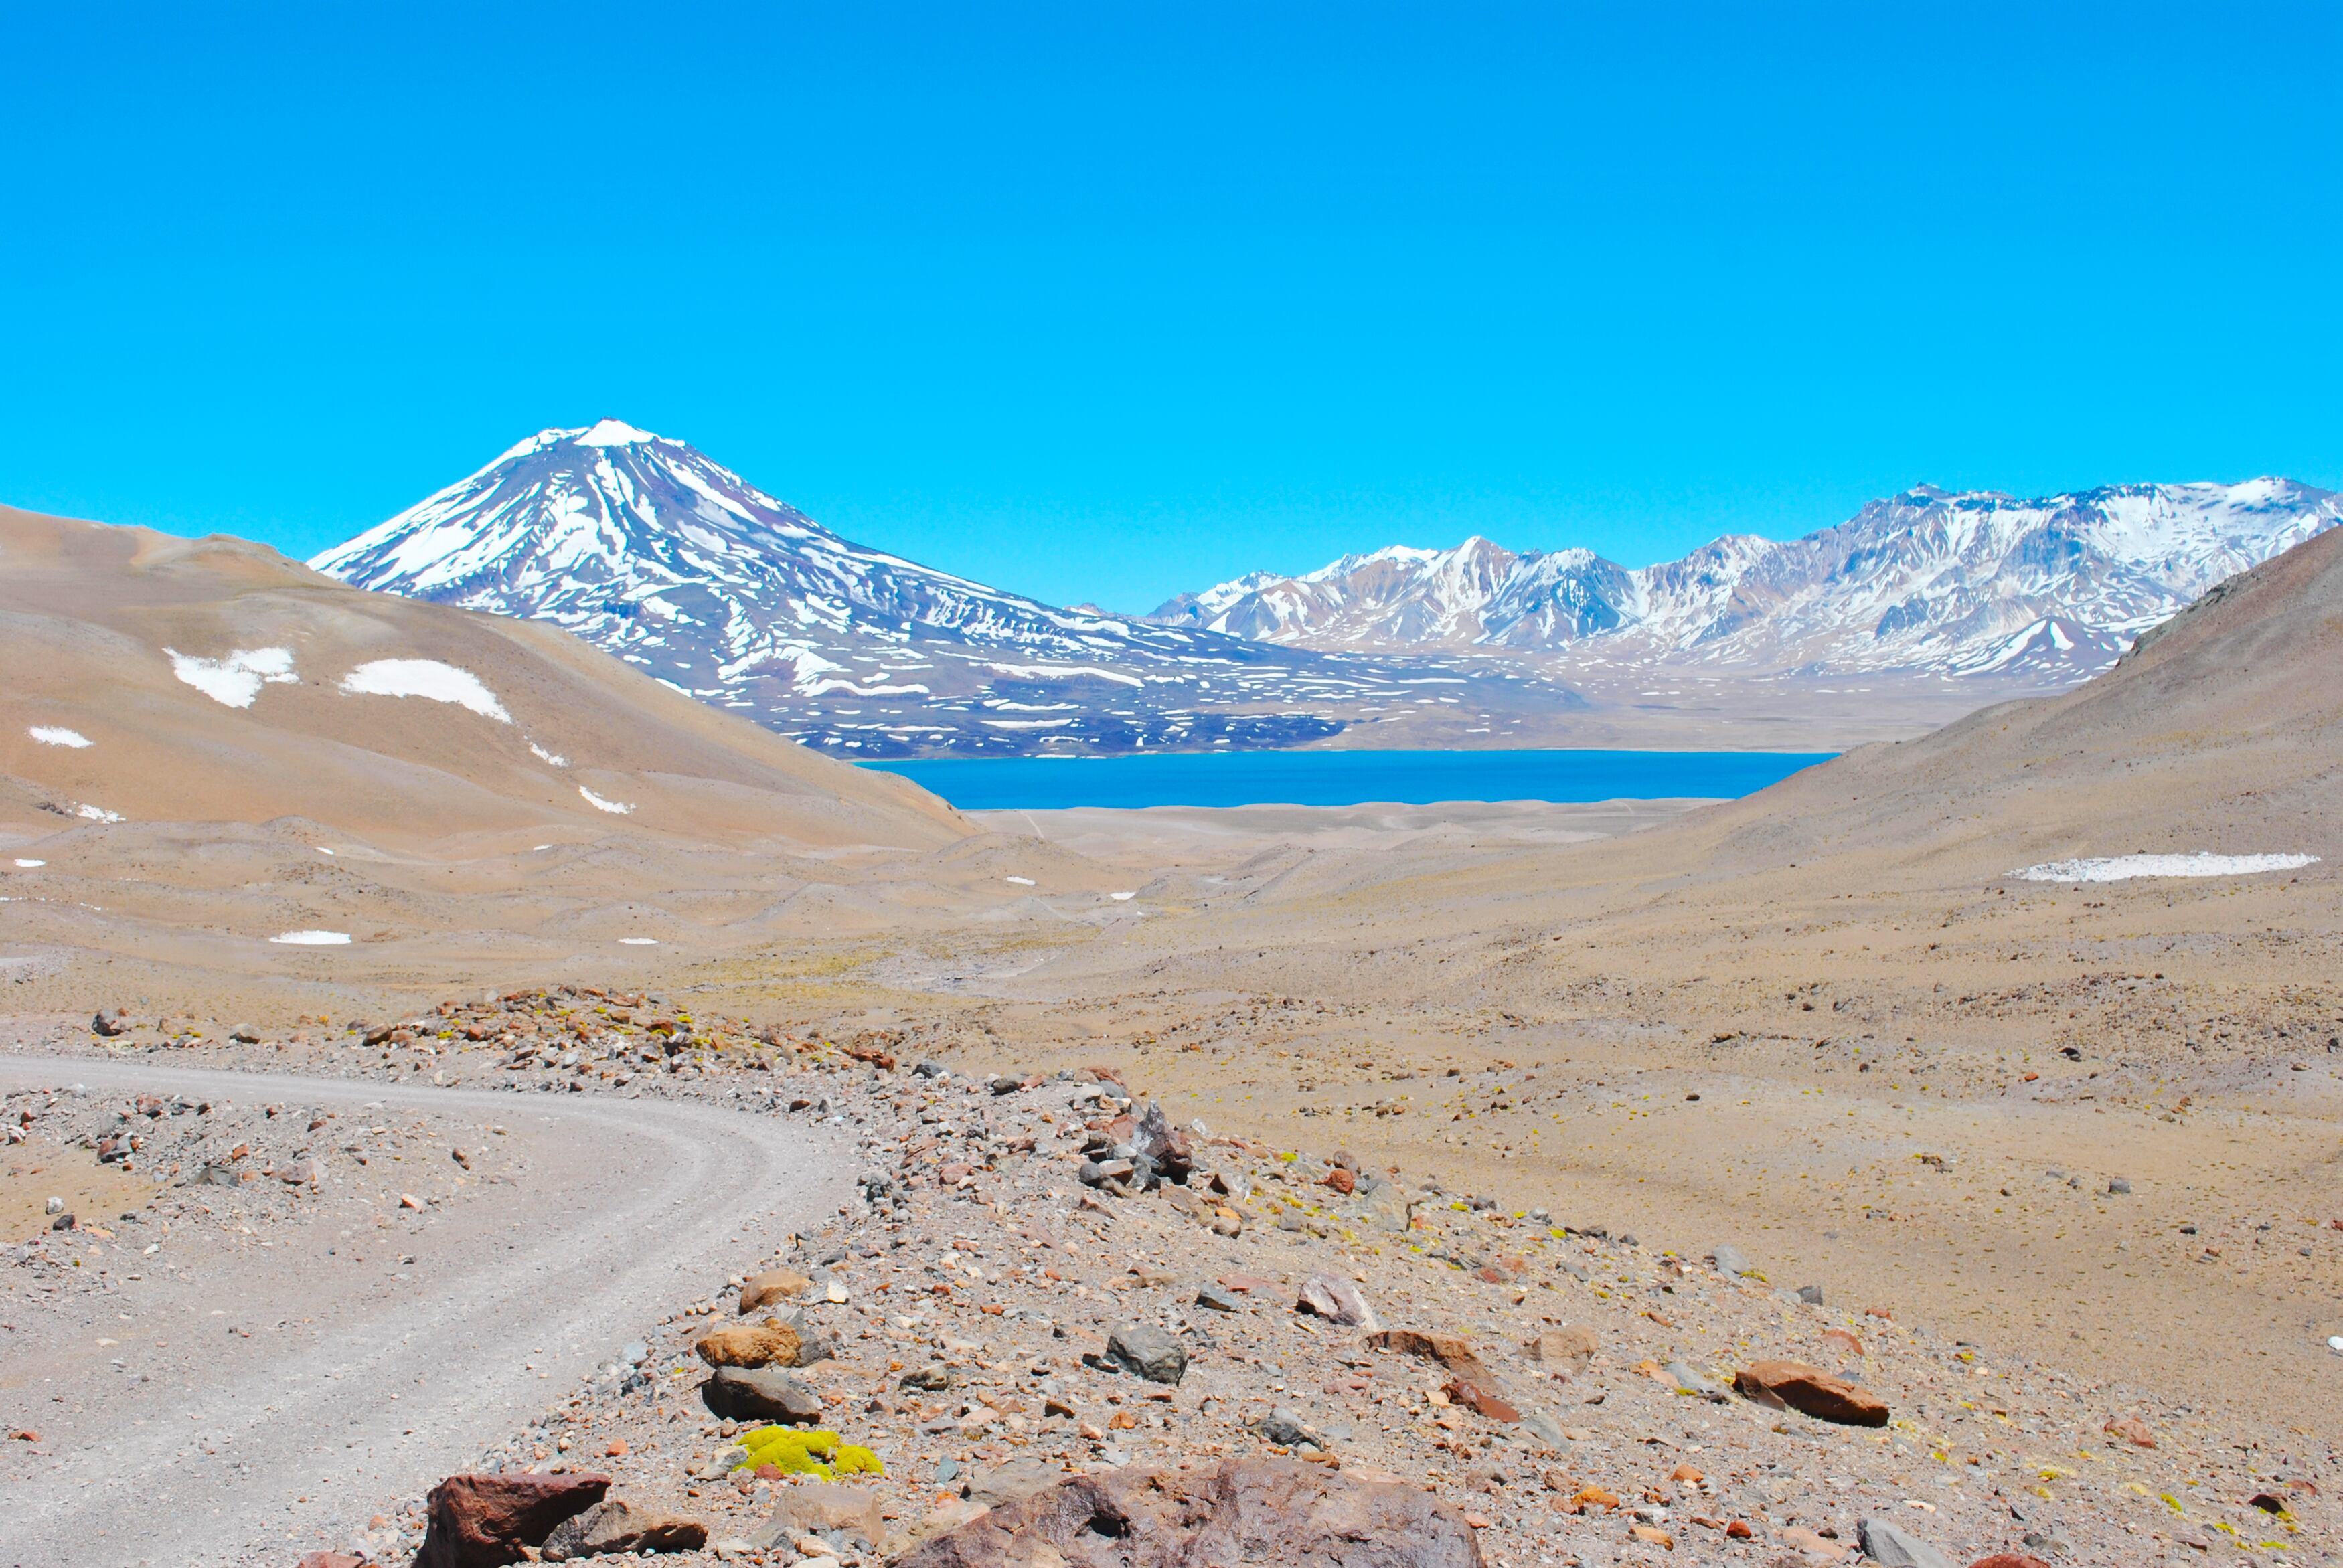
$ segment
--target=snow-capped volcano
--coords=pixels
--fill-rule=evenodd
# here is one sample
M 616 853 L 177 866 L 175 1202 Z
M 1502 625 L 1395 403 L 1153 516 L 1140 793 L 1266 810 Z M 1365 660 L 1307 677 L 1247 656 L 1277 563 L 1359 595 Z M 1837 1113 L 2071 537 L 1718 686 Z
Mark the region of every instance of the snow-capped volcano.
M 2237 484 L 2126 485 L 2028 501 L 1988 491 L 1954 494 L 1926 486 L 1869 504 L 1846 523 L 1785 543 L 1729 534 L 1677 561 L 1631 570 L 1583 549 L 1517 554 L 1477 538 L 1444 552 L 1394 547 L 1288 578 L 1259 573 L 1167 602 L 1150 618 L 1162 624 L 1227 632 L 1290 646 L 1390 652 L 1476 646 L 1760 671 L 2021 675 L 2047 684 L 2067 684 L 2111 665 L 2131 640 L 2220 581 L 2343 521 L 2343 497 L 2287 480 L 2265 478 Z
M 1409 658 L 1330 657 L 1226 635 L 1047 605 L 845 540 L 683 443 L 608 418 L 589 427 L 540 431 L 478 472 L 309 562 L 316 569 L 362 588 L 553 623 L 691 693 L 809 743 L 874 756 L 1293 743 L 1338 732 L 1366 712 L 1388 712 L 1426 680 L 1466 687 L 1473 713 L 1539 714 L 1584 705 L 1572 692 L 1519 671 Z

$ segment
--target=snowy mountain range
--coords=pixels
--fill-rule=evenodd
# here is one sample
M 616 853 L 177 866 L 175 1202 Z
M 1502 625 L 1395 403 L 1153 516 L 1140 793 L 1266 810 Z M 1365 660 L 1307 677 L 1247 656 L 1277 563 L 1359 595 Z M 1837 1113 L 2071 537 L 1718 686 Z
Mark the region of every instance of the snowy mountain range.
M 1534 673 L 1478 658 L 1297 649 L 1222 632 L 1050 606 L 847 541 L 681 442 L 607 419 L 589 427 L 540 431 L 483 468 L 308 563 L 319 571 L 362 588 L 556 624 L 679 689 L 807 743 L 851 756 L 1026 754 L 1290 746 L 1364 724 L 1399 724 L 1414 741 L 1504 733 L 1587 705 L 1574 692 Z
M 1147 618 L 1160 625 L 1222 632 L 1287 647 L 1393 652 L 1489 648 L 1765 674 L 1916 673 L 1941 676 L 2006 676 L 2059 686 L 2109 667 L 2134 638 L 2221 580 L 2343 521 L 2343 497 L 2281 478 L 2230 484 L 2125 485 L 2038 499 L 1921 487 L 1867 505 L 1845 523 L 1787 542 L 1729 534 L 1676 561 L 1631 570 L 1583 548 L 1515 553 L 1477 537 L 1449 551 L 1393 547 L 1292 578 L 1258 572 L 1168 601 Z

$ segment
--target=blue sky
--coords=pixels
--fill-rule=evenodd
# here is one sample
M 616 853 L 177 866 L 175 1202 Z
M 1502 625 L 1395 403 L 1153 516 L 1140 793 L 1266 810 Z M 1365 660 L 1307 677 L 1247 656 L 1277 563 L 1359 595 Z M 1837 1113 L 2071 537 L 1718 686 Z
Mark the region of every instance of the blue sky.
M 1389 542 L 1589 546 L 1631 565 L 1672 557 L 1724 530 L 1796 534 L 1916 480 L 2037 494 L 2113 480 L 2287 475 L 2343 487 L 2343 122 L 2330 88 L 2343 33 L 2335 6 L 1172 5 L 706 7 L 246 6 L 13 6 L 1 21 L 0 501 L 184 532 L 236 531 L 306 555 L 409 504 L 535 429 L 611 416 L 684 438 L 850 537 L 1044 598 L 1131 608 L 1258 565 L 1290 571 Z

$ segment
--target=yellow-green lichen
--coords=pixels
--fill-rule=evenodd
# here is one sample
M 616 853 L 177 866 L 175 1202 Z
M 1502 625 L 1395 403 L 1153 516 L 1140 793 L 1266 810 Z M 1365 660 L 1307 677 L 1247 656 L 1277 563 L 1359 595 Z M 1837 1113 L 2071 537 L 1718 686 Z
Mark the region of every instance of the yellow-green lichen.
M 870 1449 L 861 1445 L 841 1443 L 836 1432 L 822 1431 L 800 1431 L 769 1425 L 743 1434 L 738 1440 L 745 1456 L 733 1467 L 753 1469 L 769 1464 L 784 1474 L 801 1473 L 830 1479 L 840 1474 L 884 1474 L 883 1464 Z

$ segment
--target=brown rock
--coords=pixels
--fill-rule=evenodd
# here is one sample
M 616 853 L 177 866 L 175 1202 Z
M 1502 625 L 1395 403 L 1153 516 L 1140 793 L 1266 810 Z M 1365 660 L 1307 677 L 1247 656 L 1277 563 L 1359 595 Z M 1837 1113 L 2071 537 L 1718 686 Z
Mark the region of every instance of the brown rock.
M 1889 1409 L 1884 1401 L 1862 1387 L 1805 1363 L 1785 1361 L 1765 1361 L 1753 1363 L 1736 1375 L 1735 1388 L 1753 1402 L 1778 1409 L 1793 1409 L 1819 1420 L 1856 1426 L 1884 1427 L 1889 1421 Z
M 1861 1357 L 1865 1352 L 1863 1343 L 1857 1335 L 1849 1331 L 1836 1328 L 1824 1330 L 1820 1336 L 1823 1341 L 1837 1347 L 1846 1353 Z
M 1584 1371 L 1598 1347 L 1594 1331 L 1582 1325 L 1568 1325 L 1560 1329 L 1541 1333 L 1529 1346 L 1532 1356 L 1541 1363 L 1559 1365 L 1574 1373 Z
M 708 1529 L 699 1522 L 635 1507 L 622 1499 L 608 1499 L 563 1521 L 546 1537 L 542 1559 L 550 1562 L 626 1553 L 697 1552 L 707 1543 Z
M 738 1307 L 739 1314 L 745 1315 L 776 1302 L 800 1297 L 810 1288 L 810 1281 L 805 1276 L 789 1269 L 774 1269 L 759 1273 L 748 1279 L 741 1287 Z
M 564 1521 L 602 1502 L 611 1479 L 602 1474 L 528 1475 L 466 1473 L 447 1477 L 428 1493 L 426 1534 L 412 1568 L 495 1568 L 526 1559 L 524 1547 L 536 1548 Z
M 2019 1553 L 1995 1553 L 1972 1563 L 1969 1568 L 2049 1568 L 2048 1564 L 2030 1554 Z
M 1473 1530 L 1453 1508 L 1413 1485 L 1369 1483 L 1325 1467 L 1277 1459 L 1242 1459 L 1192 1472 L 1121 1471 L 1075 1476 L 929 1539 L 898 1560 L 893 1568 L 1033 1568 L 1061 1563 L 1071 1568 L 1137 1568 L 1141 1565 L 1242 1563 L 1258 1568 L 1314 1568 L 1331 1562 L 1363 1568 L 1482 1568 L 1484 1560 Z
M 1463 1337 L 1453 1334 L 1410 1330 L 1383 1330 L 1367 1335 L 1369 1345 L 1395 1353 L 1413 1355 L 1434 1361 L 1462 1380 L 1479 1387 L 1494 1388 L 1496 1381 Z
M 1518 1422 L 1521 1419 L 1519 1411 L 1489 1388 L 1478 1383 L 1460 1378 L 1449 1382 L 1444 1390 L 1452 1403 L 1472 1409 L 1487 1419 L 1506 1423 Z
M 1630 1523 L 1628 1531 L 1630 1537 L 1640 1542 L 1659 1545 L 1672 1553 L 1674 1547 L 1673 1538 L 1667 1532 L 1655 1526 L 1639 1523 Z
M 1810 1562 L 1820 1563 L 1835 1563 L 1845 1556 L 1851 1548 L 1805 1527 L 1792 1525 L 1784 1527 L 1775 1532 L 1775 1538 L 1777 1543 L 1799 1553 Z
M 2121 1417 L 2109 1420 L 2104 1424 L 2103 1431 L 2107 1433 L 2122 1439 L 2139 1448 L 2153 1449 L 2157 1446 L 2155 1437 L 2146 1424 L 2135 1417 Z
M 759 1325 L 734 1325 L 715 1329 L 698 1342 L 694 1349 L 702 1360 L 711 1366 L 757 1367 L 772 1365 L 789 1366 L 799 1364 L 803 1342 L 795 1329 L 772 1318 Z
M 316 1551 L 305 1554 L 298 1561 L 296 1568 L 367 1568 L 366 1560 L 358 1555 L 328 1551 Z
M 1345 1196 L 1351 1195 L 1356 1191 L 1356 1178 L 1352 1171 L 1338 1167 L 1330 1171 L 1323 1179 L 1323 1184 Z

